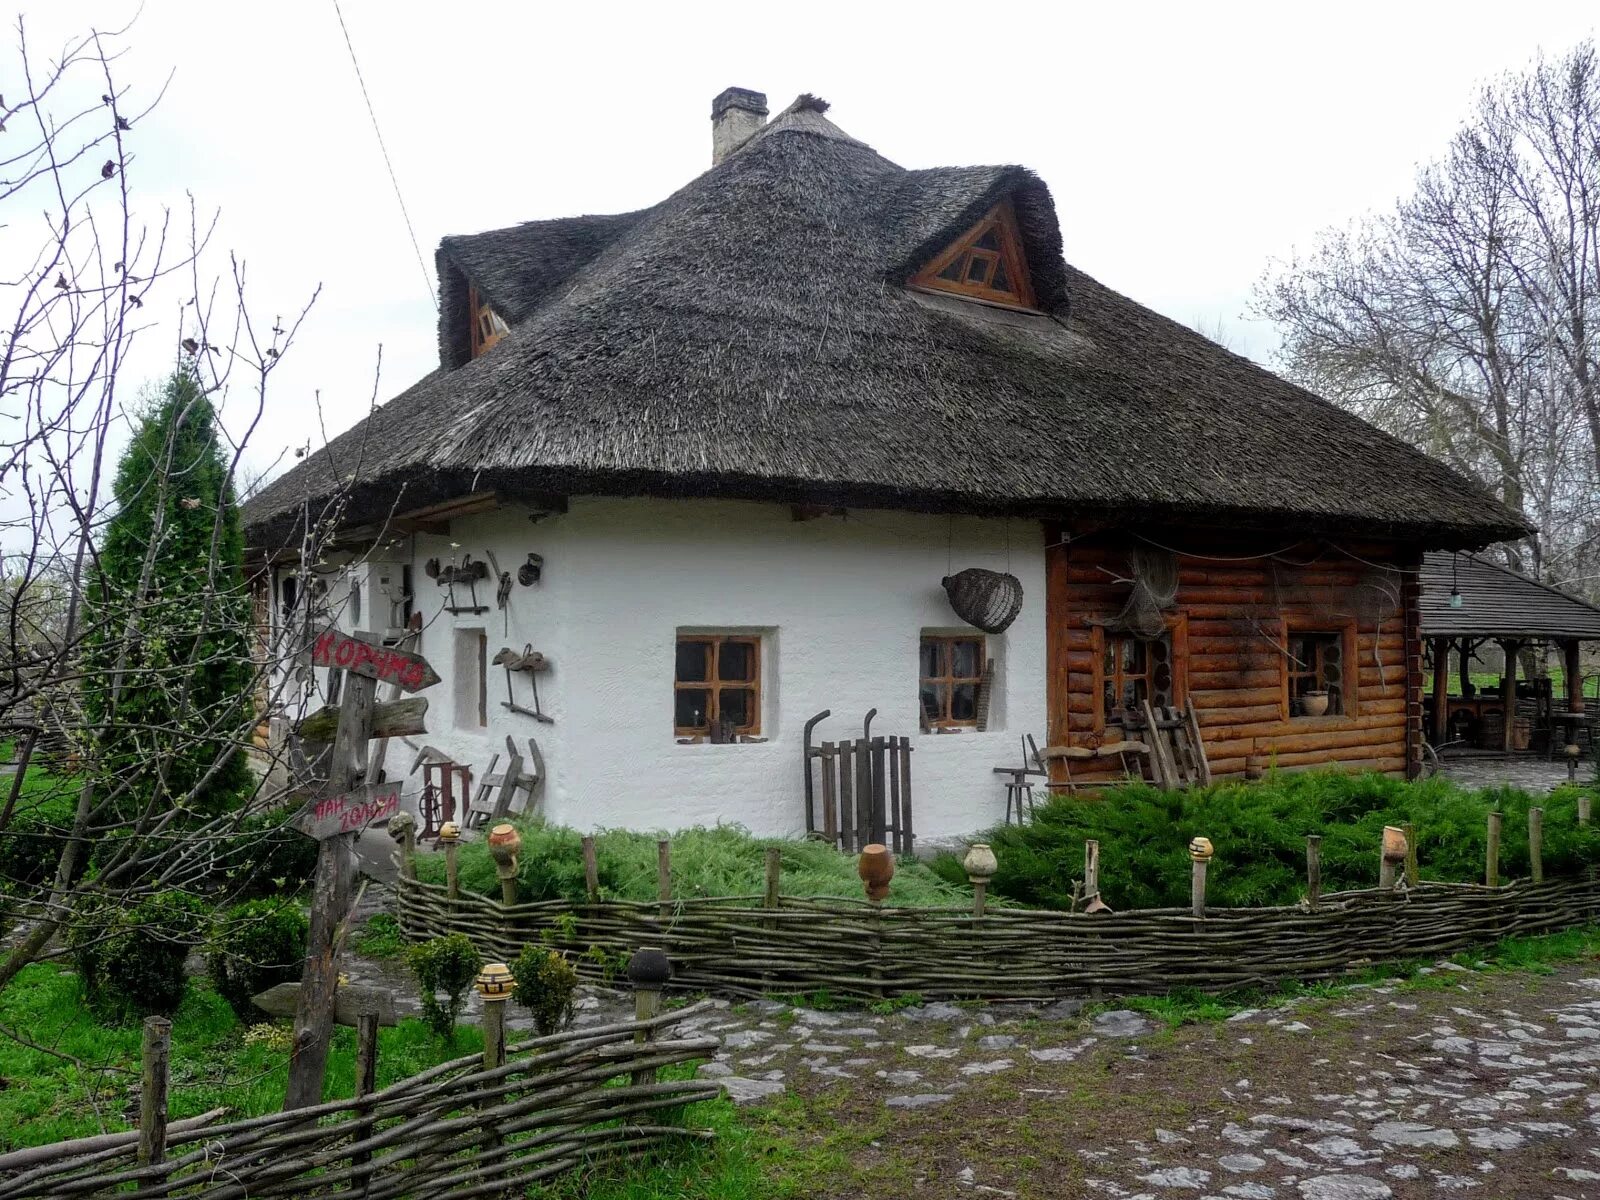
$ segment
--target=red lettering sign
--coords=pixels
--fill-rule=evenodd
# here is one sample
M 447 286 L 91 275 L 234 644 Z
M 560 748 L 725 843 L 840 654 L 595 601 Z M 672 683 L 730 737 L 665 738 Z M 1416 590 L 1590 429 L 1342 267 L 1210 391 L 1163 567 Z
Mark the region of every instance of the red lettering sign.
M 400 785 L 396 783 L 369 787 L 312 801 L 294 821 L 296 828 L 318 841 L 339 835 L 358 832 L 377 822 L 386 821 L 400 811 Z
M 427 660 L 417 653 L 383 646 L 369 635 L 328 629 L 318 634 L 313 645 L 312 657 L 315 665 L 325 667 L 339 667 L 352 673 L 380 681 L 397 683 L 404 691 L 415 692 L 437 683 L 439 677 Z

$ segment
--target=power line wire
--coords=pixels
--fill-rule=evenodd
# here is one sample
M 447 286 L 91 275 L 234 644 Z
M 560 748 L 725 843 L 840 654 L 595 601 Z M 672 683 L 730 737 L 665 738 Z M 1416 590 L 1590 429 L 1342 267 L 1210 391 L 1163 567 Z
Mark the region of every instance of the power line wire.
M 431 302 L 437 311 L 439 302 L 434 291 L 433 278 L 424 261 L 416 234 L 391 160 L 385 144 L 375 112 L 340 5 L 338 0 L 332 0 L 361 92 L 410 238 L 419 268 L 424 278 Z

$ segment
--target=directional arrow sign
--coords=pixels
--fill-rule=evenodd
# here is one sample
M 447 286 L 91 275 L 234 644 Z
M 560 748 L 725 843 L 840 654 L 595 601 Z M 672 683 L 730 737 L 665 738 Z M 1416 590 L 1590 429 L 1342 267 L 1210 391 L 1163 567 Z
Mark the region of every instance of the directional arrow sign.
M 367 786 L 309 802 L 294 819 L 293 824 L 299 831 L 320 842 L 344 834 L 356 833 L 377 822 L 385 821 L 400 811 L 400 783 Z
M 353 674 L 396 684 L 405 692 L 416 692 L 439 682 L 440 676 L 420 654 L 383 645 L 380 639 L 370 635 L 326 629 L 318 634 L 313 645 L 313 664 L 322 667 L 338 667 Z
M 335 1023 L 347 1026 L 355 1026 L 359 1015 L 366 1013 L 377 1014 L 379 1025 L 392 1026 L 397 1024 L 392 994 L 385 990 L 367 986 L 346 985 L 337 987 L 335 995 Z M 285 1017 L 294 1016 L 301 984 L 286 981 L 251 997 L 252 1003 L 263 1012 L 271 1016 Z
M 377 703 L 373 710 L 370 737 L 377 739 L 416 736 L 426 734 L 427 697 L 417 696 L 405 699 Z M 332 742 L 336 734 L 340 710 L 335 705 L 325 705 L 302 719 L 296 728 L 296 733 L 309 741 Z

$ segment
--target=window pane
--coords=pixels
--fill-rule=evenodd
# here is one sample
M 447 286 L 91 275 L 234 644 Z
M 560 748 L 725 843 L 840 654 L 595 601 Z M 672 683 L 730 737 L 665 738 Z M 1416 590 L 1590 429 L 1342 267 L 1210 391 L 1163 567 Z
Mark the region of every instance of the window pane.
M 704 729 L 708 727 L 706 716 L 709 704 L 709 692 L 701 689 L 680 689 L 675 694 L 675 725 L 680 728 Z
M 938 273 L 939 278 L 959 283 L 964 277 L 964 270 L 966 262 L 965 256 L 959 256 Z
M 923 684 L 919 690 L 919 698 L 924 718 L 929 721 L 938 721 L 943 719 L 943 696 L 944 690 L 941 686 L 932 684 Z
M 676 652 L 676 679 L 680 682 L 700 682 L 709 680 L 711 644 L 703 641 L 689 640 L 678 640 Z
M 951 643 L 952 657 L 951 676 L 973 678 L 981 675 L 981 642 L 973 639 L 961 639 Z
M 934 639 L 925 639 L 921 642 L 920 653 L 920 674 L 922 678 L 936 677 L 942 674 L 940 667 L 940 657 L 942 643 Z
M 1119 720 L 1117 687 L 1114 679 L 1108 676 L 1104 683 L 1101 700 L 1102 710 L 1106 720 L 1111 721 Z
M 976 720 L 977 684 L 958 684 L 952 686 L 950 715 L 952 720 L 970 722 Z
M 992 225 L 974 243 L 974 247 L 998 251 L 1000 247 L 996 231 Z
M 1131 638 L 1120 639 L 1124 673 L 1143 674 L 1146 669 L 1146 644 L 1139 640 Z
M 728 641 L 721 644 L 718 650 L 718 665 L 717 678 L 723 682 L 753 681 L 755 677 L 755 646 L 747 642 Z
M 985 256 L 974 255 L 970 257 L 967 278 L 969 282 L 987 285 L 991 268 L 993 263 L 993 259 Z
M 1137 710 L 1146 694 L 1144 679 L 1128 679 L 1123 685 L 1121 701 L 1121 706 L 1126 709 Z
M 1013 290 L 1005 264 L 1003 260 L 997 260 L 990 286 L 997 291 L 1009 292 Z
M 737 727 L 747 727 L 751 724 L 754 710 L 754 692 L 746 689 L 729 689 L 725 688 L 720 691 L 719 708 L 719 715 L 722 720 L 730 722 Z

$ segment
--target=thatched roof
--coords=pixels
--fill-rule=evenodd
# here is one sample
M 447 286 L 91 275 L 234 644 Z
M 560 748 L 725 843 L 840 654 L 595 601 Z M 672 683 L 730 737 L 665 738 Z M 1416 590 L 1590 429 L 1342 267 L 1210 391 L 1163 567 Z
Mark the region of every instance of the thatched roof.
M 1523 533 L 1521 521 L 1459 475 L 1337 408 L 1110 289 L 1062 261 L 1059 223 L 1046 185 L 1019 165 L 906 171 L 854 140 L 803 99 L 760 131 L 744 147 L 650 210 L 540 222 L 444 241 L 440 249 L 442 366 L 261 492 L 246 508 L 254 543 L 284 529 L 304 499 L 359 474 L 347 517 L 358 521 L 409 508 L 480 489 L 532 495 L 633 494 L 736 497 L 919 510 L 1238 523 L 1295 530 L 1393 535 L 1441 546 L 1478 545 Z M 909 291 L 904 281 L 1003 198 L 1014 203 L 1042 316 Z M 466 290 L 473 284 L 513 329 L 481 358 L 466 362 Z

